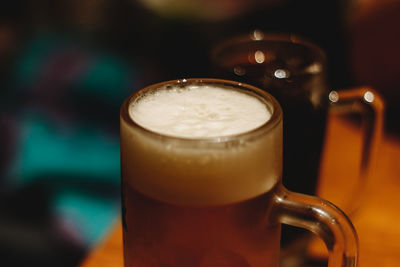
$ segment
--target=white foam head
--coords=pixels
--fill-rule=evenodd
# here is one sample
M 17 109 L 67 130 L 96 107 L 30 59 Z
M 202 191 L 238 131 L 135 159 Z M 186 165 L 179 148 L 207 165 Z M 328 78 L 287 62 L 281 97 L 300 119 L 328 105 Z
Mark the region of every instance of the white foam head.
M 201 83 L 174 84 L 170 83 L 159 87 L 154 86 L 135 95 L 123 106 L 121 120 L 121 169 L 124 182 L 145 195 L 164 202 L 182 205 L 220 205 L 239 202 L 262 194 L 272 189 L 278 182 L 281 176 L 282 162 L 282 124 L 279 107 L 274 105 L 273 101 L 260 95 L 244 86 L 208 81 Z M 142 131 L 141 127 L 168 137 L 164 138 Z M 131 118 L 137 125 L 129 123 Z M 127 110 L 130 118 L 125 117 Z
M 166 135 L 188 138 L 196 138 L 226 136 L 238 134 L 250 131 L 266 123 L 270 119 L 271 114 L 264 103 L 256 97 L 250 95 L 245 93 L 211 85 L 188 85 L 183 88 L 175 87 L 167 89 L 158 90 L 154 93 L 148 94 L 130 105 L 129 112 L 132 120 L 143 127 L 154 132 Z

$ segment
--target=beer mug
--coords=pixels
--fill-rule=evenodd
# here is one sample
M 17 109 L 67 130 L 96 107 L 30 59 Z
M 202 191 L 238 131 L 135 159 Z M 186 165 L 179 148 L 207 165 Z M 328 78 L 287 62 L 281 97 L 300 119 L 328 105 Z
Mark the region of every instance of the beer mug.
M 283 170 L 284 184 L 290 190 L 302 193 L 315 195 L 317 188 L 326 129 L 328 112 L 353 117 L 361 118 L 363 125 L 363 141 L 359 171 L 359 176 L 350 184 L 356 186 L 348 189 L 350 183 L 343 185 L 349 193 L 343 196 L 337 194 L 328 196 L 328 200 L 333 202 L 351 216 L 361 206 L 363 193 L 372 164 L 371 163 L 382 132 L 383 110 L 383 102 L 380 96 L 371 88 L 363 87 L 339 90 L 331 90 L 328 85 L 326 72 L 327 58 L 322 49 L 313 43 L 293 34 L 273 34 L 255 30 L 249 34 L 237 36 L 216 44 L 210 52 L 212 73 L 215 77 L 243 82 L 256 86 L 268 92 L 276 98 L 282 107 L 285 119 L 283 136 L 283 160 L 285 168 Z M 293 228 L 285 227 L 282 240 L 282 247 L 306 247 L 293 243 L 308 235 Z
M 347 216 L 330 202 L 317 197 L 288 191 L 282 184 L 282 156 L 284 119 L 281 108 L 273 96 L 262 90 L 244 83 L 215 79 L 184 79 L 151 85 L 133 94 L 122 104 L 120 116 L 123 242 L 125 266 L 168 266 L 181 267 L 194 266 L 198 267 L 225 266 L 279 266 L 281 223 L 303 228 L 315 233 L 323 239 L 329 251 L 329 266 L 357 266 L 358 243 L 356 232 Z

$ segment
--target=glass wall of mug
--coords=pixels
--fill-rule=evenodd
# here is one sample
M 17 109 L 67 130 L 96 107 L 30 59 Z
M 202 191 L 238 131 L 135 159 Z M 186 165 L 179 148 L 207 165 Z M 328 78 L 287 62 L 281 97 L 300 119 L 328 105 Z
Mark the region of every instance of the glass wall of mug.
M 212 79 L 191 79 L 166 82 L 150 86 L 129 97 L 121 107 L 121 154 L 124 254 L 125 266 L 278 266 L 279 261 L 281 222 L 305 228 L 321 235 L 330 251 L 330 265 L 335 266 L 355 266 L 357 262 L 357 239 L 355 231 L 347 217 L 330 203 L 318 198 L 289 192 L 282 186 L 282 111 L 277 101 L 269 94 L 252 86 L 236 82 Z M 251 130 L 234 134 L 208 137 L 182 137 L 155 131 L 142 126 L 132 119 L 131 108 L 149 95 L 154 95 L 163 90 L 187 90 L 193 86 L 202 90 L 204 86 L 220 88 L 228 93 L 237 92 L 261 101 L 270 114 L 270 120 Z M 203 105 L 210 103 L 210 99 L 204 99 Z

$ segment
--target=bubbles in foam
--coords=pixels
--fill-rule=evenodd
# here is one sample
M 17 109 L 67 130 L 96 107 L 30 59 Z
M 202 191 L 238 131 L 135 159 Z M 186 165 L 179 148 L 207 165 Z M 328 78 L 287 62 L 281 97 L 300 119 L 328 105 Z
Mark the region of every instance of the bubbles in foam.
M 229 90 L 225 88 L 206 85 L 189 85 L 183 88 L 178 87 L 158 90 L 154 93 L 148 94 L 137 101 L 131 104 L 129 111 L 131 117 L 136 123 L 149 130 L 159 133 L 178 137 L 193 138 L 224 136 L 233 135 L 250 131 L 260 126 L 269 120 L 271 115 L 265 104 L 256 97 L 234 90 Z

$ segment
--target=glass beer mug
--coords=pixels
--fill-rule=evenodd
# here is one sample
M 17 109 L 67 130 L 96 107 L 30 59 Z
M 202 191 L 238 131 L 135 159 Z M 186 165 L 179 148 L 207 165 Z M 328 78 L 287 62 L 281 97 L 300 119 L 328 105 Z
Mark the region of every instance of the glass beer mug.
M 216 44 L 210 52 L 212 75 L 218 78 L 233 80 L 250 84 L 265 90 L 276 98 L 282 107 L 285 119 L 283 135 L 283 160 L 285 168 L 283 170 L 284 184 L 289 190 L 312 195 L 317 194 L 318 179 L 321 169 L 321 158 L 326 137 L 326 131 L 327 119 L 330 112 L 336 116 L 342 116 L 355 117 L 363 123 L 363 133 L 360 165 L 358 169 L 358 176 L 349 177 L 349 182 L 342 185 L 342 195 L 337 193 L 324 195 L 328 200 L 332 201 L 342 209 L 350 216 L 360 208 L 364 196 L 363 192 L 368 183 L 368 177 L 373 162 L 373 158 L 381 136 L 383 116 L 383 102 L 379 95 L 369 87 L 349 88 L 336 91 L 329 88 L 326 69 L 327 59 L 323 50 L 313 43 L 293 34 L 286 34 L 266 33 L 256 30 L 248 34 L 236 36 Z M 283 227 L 282 240 L 283 255 L 288 251 L 292 254 L 295 249 L 299 253 L 296 260 L 301 261 L 309 238 L 308 232 L 289 227 Z M 290 262 L 294 260 L 292 256 L 288 258 Z
M 282 160 L 283 114 L 280 106 L 274 97 L 262 90 L 244 83 L 215 79 L 185 79 L 151 85 L 130 96 L 122 105 L 120 118 L 121 132 L 121 157 L 124 257 L 125 266 L 153 266 L 196 267 L 227 266 L 251 267 L 279 266 L 281 223 L 307 229 L 323 239 L 329 251 L 329 266 L 348 267 L 357 265 L 358 244 L 356 232 L 347 216 L 331 203 L 320 198 L 289 191 L 282 184 Z M 231 121 L 256 123 L 250 128 L 240 126 L 234 131 L 229 131 Z M 172 102 L 189 91 L 196 93 L 178 105 Z M 179 122 L 175 124 L 164 118 L 170 116 Z M 268 118 L 257 122 L 264 117 L 264 111 Z M 160 99 L 165 94 L 170 97 Z M 204 119 L 207 125 L 203 127 Z

